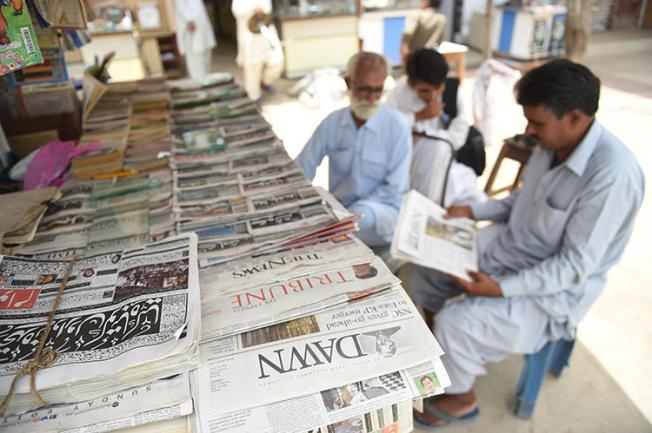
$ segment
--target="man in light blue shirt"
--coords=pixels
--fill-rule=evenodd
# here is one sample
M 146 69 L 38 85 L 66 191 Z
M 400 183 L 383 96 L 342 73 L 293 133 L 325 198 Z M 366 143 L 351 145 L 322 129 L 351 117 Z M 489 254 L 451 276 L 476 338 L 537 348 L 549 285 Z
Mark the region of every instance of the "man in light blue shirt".
M 351 101 L 350 106 L 333 112 L 321 123 L 296 160 L 302 167 L 306 176 L 312 180 L 317 167 L 325 156 L 329 156 L 329 191 L 352 212 L 364 215 L 359 224 L 360 230 L 356 234 L 367 246 L 378 247 L 386 246 L 390 243 L 397 220 L 402 197 L 410 188 L 409 174 L 411 158 L 411 140 L 409 126 L 399 113 L 391 108 L 381 105 L 380 100 L 388 70 L 384 57 L 374 53 L 363 52 L 356 55 L 350 60 L 346 79 Z
M 600 81 L 585 67 L 567 60 L 554 60 L 526 74 L 516 85 L 517 99 L 528 121 L 526 133 L 539 141 L 528 163 L 522 187 L 505 199 L 448 209 L 448 215 L 496 222 L 478 232 L 479 273 L 469 273 L 472 282 L 449 277 L 426 268 L 415 268 L 411 287 L 416 300 L 430 315 L 439 312 L 435 320 L 434 333 L 447 354 L 442 359 L 453 383 L 446 395 L 427 400 L 424 413 L 414 412 L 417 424 L 432 426 L 473 418 L 479 413 L 472 387 L 476 376 L 485 373 L 484 363 L 501 361 L 508 353 L 535 353 L 548 341 L 563 338 L 574 338 L 577 325 L 605 287 L 607 270 L 619 260 L 631 235 L 634 221 L 644 196 L 644 176 L 633 154 L 594 118 L 598 107 Z M 446 299 L 463 293 L 468 296 L 441 309 Z

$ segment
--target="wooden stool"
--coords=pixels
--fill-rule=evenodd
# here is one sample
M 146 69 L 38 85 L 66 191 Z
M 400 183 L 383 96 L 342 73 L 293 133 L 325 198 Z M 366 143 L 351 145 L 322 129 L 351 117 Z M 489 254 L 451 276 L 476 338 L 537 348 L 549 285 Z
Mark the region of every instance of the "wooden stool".
M 507 191 L 511 192 L 519 186 L 527 162 L 531 155 L 535 143 L 526 136 L 518 135 L 505 140 L 500 152 L 490 174 L 485 187 L 485 192 L 488 196 L 492 196 Z M 494 183 L 501 165 L 505 157 L 521 163 L 515 179 L 511 185 L 493 190 Z

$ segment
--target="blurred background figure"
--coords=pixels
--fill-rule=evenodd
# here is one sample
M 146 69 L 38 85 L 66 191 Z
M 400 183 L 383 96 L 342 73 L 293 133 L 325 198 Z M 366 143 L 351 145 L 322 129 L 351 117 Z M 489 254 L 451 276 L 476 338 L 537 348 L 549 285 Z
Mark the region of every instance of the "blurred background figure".
M 175 10 L 177 34 L 177 40 L 180 53 L 184 55 L 188 74 L 192 79 L 199 80 L 209 74 L 212 70 L 212 49 L 216 46 L 216 42 L 213 28 L 209 19 L 203 0 L 175 0 Z
M 258 102 L 261 98 L 261 89 L 272 92 L 271 83 L 280 77 L 282 71 L 284 59 L 283 53 L 276 29 L 271 20 L 272 5 L 270 0 L 232 0 L 232 12 L 236 19 L 237 27 L 237 39 L 238 51 L 236 59 L 237 64 L 244 69 L 244 86 L 250 99 Z
M 404 32 L 402 37 L 400 54 L 402 63 L 405 63 L 408 55 L 422 48 L 436 48 L 443 41 L 446 27 L 446 17 L 438 11 L 441 4 L 441 0 L 421 0 L 421 12 L 414 18 L 407 21 Z

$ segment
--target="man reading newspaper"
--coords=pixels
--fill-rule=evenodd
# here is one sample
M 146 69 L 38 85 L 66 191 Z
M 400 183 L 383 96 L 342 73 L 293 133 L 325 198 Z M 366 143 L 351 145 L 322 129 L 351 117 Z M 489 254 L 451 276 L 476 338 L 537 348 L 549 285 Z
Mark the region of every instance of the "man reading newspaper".
M 381 251 L 390 243 L 398 217 L 401 198 L 409 190 L 409 172 L 411 157 L 411 146 L 408 126 L 399 112 L 381 104 L 384 83 L 388 73 L 387 62 L 381 55 L 362 51 L 349 60 L 346 82 L 350 90 L 351 105 L 330 114 L 319 126 L 296 160 L 311 181 L 324 157 L 329 155 L 329 190 L 349 211 L 363 215 L 356 236 L 367 245 Z
M 427 400 L 423 413 L 415 412 L 415 422 L 428 428 L 473 418 L 478 414 L 478 404 L 472 388 L 476 376 L 485 373 L 484 363 L 501 361 L 508 353 L 533 354 L 551 340 L 574 338 L 578 323 L 605 288 L 607 270 L 619 260 L 632 232 L 634 220 L 643 199 L 644 187 L 643 174 L 635 158 L 625 145 L 602 126 L 595 117 L 598 106 L 600 81 L 588 68 L 563 59 L 549 62 L 525 75 L 516 85 L 517 100 L 528 122 L 526 133 L 539 141 L 528 164 L 522 187 L 504 199 L 447 209 L 449 216 L 493 221 L 497 223 L 478 232 L 478 256 L 479 272 L 470 272 L 471 282 L 418 266 L 411 277 L 414 298 L 431 316 L 439 311 L 433 331 L 446 353 L 443 361 L 452 383 L 445 395 Z M 463 293 L 467 294 L 466 298 L 442 308 L 446 299 Z

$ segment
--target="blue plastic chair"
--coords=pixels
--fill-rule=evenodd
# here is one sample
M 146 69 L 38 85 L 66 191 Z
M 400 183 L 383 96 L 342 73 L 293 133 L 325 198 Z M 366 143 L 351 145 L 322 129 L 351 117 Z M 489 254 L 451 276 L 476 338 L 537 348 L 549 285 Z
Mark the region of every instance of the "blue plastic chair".
M 516 393 L 510 405 L 515 415 L 523 419 L 530 419 L 534 410 L 541 386 L 547 372 L 559 377 L 566 366 L 567 366 L 575 341 L 561 340 L 548 342 L 540 351 L 534 354 L 524 356 L 525 362 L 517 387 Z

